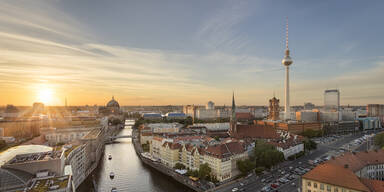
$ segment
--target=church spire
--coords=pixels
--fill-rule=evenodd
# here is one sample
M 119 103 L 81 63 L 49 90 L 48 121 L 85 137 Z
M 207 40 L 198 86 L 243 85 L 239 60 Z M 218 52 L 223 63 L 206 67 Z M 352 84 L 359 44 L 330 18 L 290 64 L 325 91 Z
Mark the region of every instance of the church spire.
M 232 104 L 232 119 L 231 117 L 232 121 L 236 121 L 236 107 L 234 93 L 233 91 Z

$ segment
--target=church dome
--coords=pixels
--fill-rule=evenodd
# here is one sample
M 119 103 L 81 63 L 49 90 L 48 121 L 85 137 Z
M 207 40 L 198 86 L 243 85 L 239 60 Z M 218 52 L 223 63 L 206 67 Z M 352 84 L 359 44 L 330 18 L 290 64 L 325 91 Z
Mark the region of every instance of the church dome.
M 120 108 L 120 106 L 118 102 L 113 98 L 115 97 L 112 97 L 112 101 L 111 99 L 107 104 L 107 107 L 114 108 Z

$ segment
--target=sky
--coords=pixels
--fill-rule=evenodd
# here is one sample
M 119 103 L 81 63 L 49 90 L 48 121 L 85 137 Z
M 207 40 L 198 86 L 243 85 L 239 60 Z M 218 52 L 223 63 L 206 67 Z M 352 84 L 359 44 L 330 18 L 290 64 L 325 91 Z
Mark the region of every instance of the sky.
M 218 105 L 230 105 L 233 91 L 238 105 L 268 105 L 268 99 L 275 95 L 284 105 L 284 86 L 285 72 L 280 60 L 284 57 L 286 16 L 289 18 L 289 46 L 293 63 L 290 68 L 291 105 L 301 105 L 305 102 L 323 105 L 323 90 L 336 88 L 340 90 L 341 104 L 362 105 L 370 103 L 384 103 L 384 48 L 383 1 L 333 0 L 314 1 L 302 0 L 253 0 L 249 1 L 235 0 L 175 0 L 153 1 L 99 0 L 2 0 L 0 6 L 0 104 L 29 105 L 39 100 L 47 105 L 64 105 L 66 98 L 69 105 L 105 105 L 113 96 L 122 105 L 172 105 L 203 104 L 211 100 Z

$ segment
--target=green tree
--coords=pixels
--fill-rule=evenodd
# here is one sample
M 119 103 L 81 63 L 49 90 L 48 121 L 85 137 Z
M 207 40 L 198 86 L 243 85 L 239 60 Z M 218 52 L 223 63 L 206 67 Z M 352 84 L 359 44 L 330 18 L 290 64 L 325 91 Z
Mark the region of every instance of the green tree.
M 174 167 L 176 169 L 185 169 L 186 168 L 183 164 L 179 163 L 176 163 Z
M 203 163 L 205 164 L 201 164 L 199 168 L 198 177 L 202 179 L 206 179 L 210 177 L 209 176 L 211 175 L 211 169 L 207 163 Z
M 381 134 L 377 134 L 374 138 L 374 143 L 375 145 L 381 147 L 379 148 L 383 148 L 384 146 L 384 133 L 379 133 Z
M 0 139 L 0 149 L 1 149 L 7 146 L 7 145 L 5 141 Z
M 191 116 L 187 116 L 185 120 L 184 121 L 184 125 L 192 125 L 193 124 L 193 120 Z
M 238 170 L 243 174 L 241 175 L 245 175 L 249 172 L 254 169 L 256 164 L 254 163 L 256 162 L 249 160 L 251 159 L 247 159 L 243 160 L 238 160 L 236 163 Z
M 300 135 L 310 138 L 319 137 L 321 137 L 323 135 L 323 131 L 321 130 L 317 130 L 310 129 L 303 131 Z
M 308 151 L 313 150 L 317 148 L 317 143 L 310 139 L 306 139 L 303 141 L 304 147 L 304 149 Z
M 255 169 L 255 173 L 259 175 L 260 174 L 266 169 L 263 167 L 258 167 Z
M 269 168 L 283 161 L 284 161 L 284 156 L 282 152 L 276 150 L 276 149 L 274 146 L 261 141 L 258 141 L 255 146 L 254 150 L 254 154 L 256 165 Z

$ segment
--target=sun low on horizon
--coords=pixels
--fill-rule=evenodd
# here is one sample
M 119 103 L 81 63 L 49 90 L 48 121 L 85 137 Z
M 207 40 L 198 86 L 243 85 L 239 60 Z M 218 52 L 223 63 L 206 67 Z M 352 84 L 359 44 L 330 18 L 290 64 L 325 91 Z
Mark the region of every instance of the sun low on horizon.
M 35 89 L 36 95 L 35 103 L 36 102 L 40 102 L 45 104 L 46 105 L 54 105 L 55 103 L 55 93 L 53 88 L 49 86 L 45 85 L 37 85 Z

